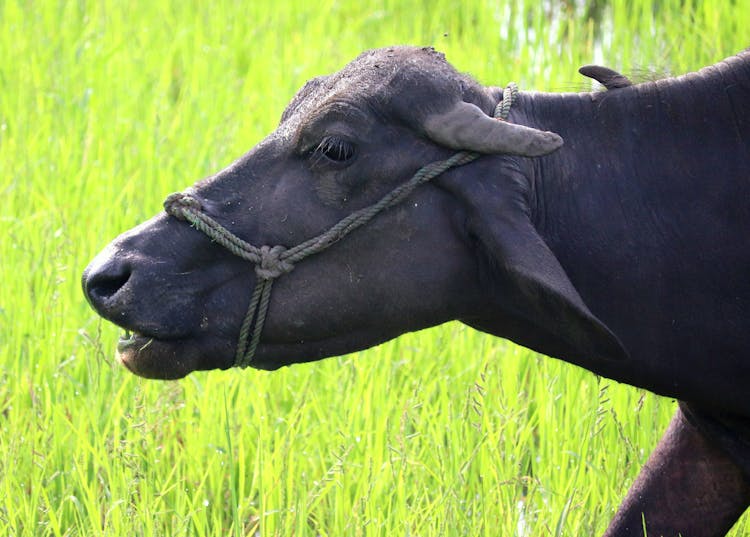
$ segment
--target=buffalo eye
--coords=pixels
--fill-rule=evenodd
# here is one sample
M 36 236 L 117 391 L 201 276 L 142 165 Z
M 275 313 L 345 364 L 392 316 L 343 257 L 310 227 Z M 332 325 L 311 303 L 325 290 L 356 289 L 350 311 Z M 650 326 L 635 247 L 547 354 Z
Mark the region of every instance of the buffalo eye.
M 328 136 L 323 138 L 313 151 L 312 156 L 316 163 L 323 161 L 328 161 L 333 163 L 342 164 L 352 159 L 355 153 L 355 147 L 353 143 L 345 139 L 334 136 Z

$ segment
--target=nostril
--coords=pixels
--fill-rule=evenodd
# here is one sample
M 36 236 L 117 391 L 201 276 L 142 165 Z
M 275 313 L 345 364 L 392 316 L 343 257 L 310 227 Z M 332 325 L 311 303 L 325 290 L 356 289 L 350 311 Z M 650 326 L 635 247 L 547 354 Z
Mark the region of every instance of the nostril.
M 117 275 L 97 275 L 89 281 L 89 289 L 91 293 L 103 298 L 107 298 L 113 296 L 129 280 L 129 274 L 121 274 Z
M 115 296 L 125 285 L 131 277 L 132 272 L 129 264 L 115 258 L 111 258 L 102 263 L 93 262 L 85 271 L 83 277 L 83 284 L 84 292 L 90 303 L 95 307 L 100 307 Z

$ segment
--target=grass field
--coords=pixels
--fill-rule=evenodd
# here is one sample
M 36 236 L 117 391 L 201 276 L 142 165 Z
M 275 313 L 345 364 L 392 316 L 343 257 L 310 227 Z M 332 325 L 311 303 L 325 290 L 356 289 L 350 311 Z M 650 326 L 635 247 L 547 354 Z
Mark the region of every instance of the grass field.
M 582 2 L 503 0 L 475 2 L 444 0 L 213 2 L 0 0 L 0 355 L 0 535 L 23 536 L 466 535 L 577 536 L 600 534 L 674 411 L 675 402 L 609 381 L 455 324 L 404 337 L 370 351 L 269 373 L 248 370 L 194 374 L 177 383 L 138 380 L 112 361 L 118 330 L 97 318 L 84 302 L 78 279 L 88 260 L 117 234 L 159 211 L 164 197 L 227 165 L 273 129 L 285 104 L 307 78 L 336 70 L 363 49 L 398 43 L 436 46 L 460 69 L 491 85 L 516 80 L 522 89 L 581 90 L 592 88 L 575 70 L 584 63 L 601 62 L 641 79 L 695 69 L 750 46 L 750 1 L 646 0 Z M 742 519 L 732 535 L 750 535 L 750 519 Z

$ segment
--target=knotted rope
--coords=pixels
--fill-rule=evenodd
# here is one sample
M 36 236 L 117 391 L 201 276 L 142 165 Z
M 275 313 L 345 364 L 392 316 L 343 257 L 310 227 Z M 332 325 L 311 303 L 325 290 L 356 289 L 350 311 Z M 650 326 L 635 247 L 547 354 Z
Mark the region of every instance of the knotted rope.
M 448 170 L 471 162 L 482 154 L 469 151 L 460 151 L 446 160 L 430 163 L 418 170 L 410 180 L 395 188 L 374 204 L 354 212 L 321 234 L 290 248 L 279 245 L 257 247 L 243 240 L 203 212 L 199 200 L 187 193 L 173 193 L 164 201 L 164 209 L 170 215 L 180 220 L 184 220 L 235 255 L 254 264 L 258 281 L 254 289 L 247 312 L 240 329 L 234 365 L 243 368 L 251 365 L 267 315 L 272 285 L 276 279 L 292 270 L 299 261 L 326 249 L 356 229 L 367 223 L 384 210 L 401 202 L 418 186 L 438 176 Z M 502 99 L 495 109 L 494 117 L 499 120 L 507 120 L 509 110 L 516 98 L 518 90 L 515 84 L 510 83 L 504 90 Z

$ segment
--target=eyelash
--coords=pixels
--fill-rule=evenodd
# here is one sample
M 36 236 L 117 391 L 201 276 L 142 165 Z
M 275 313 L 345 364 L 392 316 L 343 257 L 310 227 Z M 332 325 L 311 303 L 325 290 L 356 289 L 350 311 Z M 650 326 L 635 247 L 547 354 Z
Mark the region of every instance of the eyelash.
M 332 136 L 329 136 L 322 139 L 321 141 L 313 151 L 313 157 L 317 160 L 326 159 L 335 163 L 343 163 L 349 160 L 354 156 L 355 148 L 352 143 L 344 139 Z

